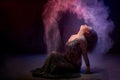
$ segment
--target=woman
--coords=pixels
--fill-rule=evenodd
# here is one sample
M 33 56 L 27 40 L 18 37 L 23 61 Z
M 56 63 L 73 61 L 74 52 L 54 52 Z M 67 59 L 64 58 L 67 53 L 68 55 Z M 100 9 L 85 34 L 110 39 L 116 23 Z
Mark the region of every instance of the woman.
M 67 46 L 67 52 L 66 56 L 68 56 L 68 58 L 70 61 L 71 62 L 79 66 L 80 69 L 81 67 L 81 61 L 82 63 L 81 58 L 81 54 L 83 57 L 83 58 L 85 61 L 87 69 L 86 68 L 86 73 L 90 73 L 90 66 L 88 57 L 87 52 L 87 48 L 88 46 L 86 38 L 87 37 L 91 36 L 92 32 L 92 28 L 86 25 L 81 25 L 80 29 L 77 34 L 71 36 L 67 42 L 66 44 Z
M 79 30 L 77 34 L 71 36 L 66 43 L 66 50 L 65 54 L 62 54 L 57 52 L 53 52 L 50 54 L 45 62 L 45 63 L 42 68 L 39 68 L 33 71 L 33 72 L 37 72 L 36 71 L 42 74 L 58 74 L 73 73 L 79 73 L 81 68 L 81 55 L 82 55 L 85 61 L 87 69 L 86 67 L 86 73 L 90 73 L 90 65 L 87 53 L 87 49 L 88 45 L 87 42 L 86 37 L 90 37 L 88 36 L 92 35 L 92 28 L 86 25 L 81 25 Z

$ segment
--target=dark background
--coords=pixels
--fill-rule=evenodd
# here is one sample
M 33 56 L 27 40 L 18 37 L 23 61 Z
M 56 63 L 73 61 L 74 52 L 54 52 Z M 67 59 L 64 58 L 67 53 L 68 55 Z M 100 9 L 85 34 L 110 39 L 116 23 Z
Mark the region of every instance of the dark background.
M 109 53 L 114 54 L 120 54 L 120 7 L 119 9 L 120 5 L 120 1 L 118 0 L 113 1 L 115 0 L 104 0 L 105 5 L 109 7 L 110 13 L 110 18 L 113 20 L 115 27 L 114 31 L 113 31 L 111 36 L 114 42 L 114 44 L 112 48 L 109 52 Z
M 42 21 L 42 17 L 41 15 L 43 11 L 44 6 L 47 1 L 48 0 L 28 0 L 30 1 L 24 0 L 3 0 L 5 1 L 0 1 L 0 53 L 3 54 L 7 54 L 30 53 L 46 53 L 46 45 L 43 39 L 44 35 L 44 26 Z M 120 24 L 120 7 L 119 0 L 104 0 L 105 5 L 109 7 L 110 13 L 110 17 L 113 21 L 115 25 L 115 28 L 111 35 L 112 39 L 114 40 L 114 44 L 112 48 L 108 53 L 111 54 L 120 54 L 120 48 L 119 50 L 120 44 Z M 62 27 L 61 30 L 62 32 Z

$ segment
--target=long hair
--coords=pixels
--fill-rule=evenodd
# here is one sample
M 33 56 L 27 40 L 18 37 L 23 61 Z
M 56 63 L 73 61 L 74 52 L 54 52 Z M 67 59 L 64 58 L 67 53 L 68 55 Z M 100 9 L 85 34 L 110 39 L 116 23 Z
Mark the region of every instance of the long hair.
M 90 36 L 85 36 L 88 44 L 87 50 L 89 51 L 87 52 L 92 52 L 95 47 L 97 43 L 98 39 L 97 33 L 93 30 L 92 29 L 91 34 Z

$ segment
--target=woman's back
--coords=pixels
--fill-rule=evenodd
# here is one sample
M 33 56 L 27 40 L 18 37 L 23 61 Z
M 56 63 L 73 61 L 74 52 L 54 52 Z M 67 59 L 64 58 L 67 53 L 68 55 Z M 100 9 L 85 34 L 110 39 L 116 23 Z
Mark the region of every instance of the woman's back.
M 81 62 L 81 54 L 82 52 L 80 46 L 80 40 L 78 39 L 74 39 L 76 40 L 71 41 L 66 44 L 66 54 L 68 57 L 71 63 L 72 63 L 79 66 L 80 68 Z

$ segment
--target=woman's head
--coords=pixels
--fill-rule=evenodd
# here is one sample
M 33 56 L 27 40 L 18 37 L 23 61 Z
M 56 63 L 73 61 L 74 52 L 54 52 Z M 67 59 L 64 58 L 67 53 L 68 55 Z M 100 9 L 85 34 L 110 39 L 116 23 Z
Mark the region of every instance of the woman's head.
M 90 36 L 92 32 L 92 28 L 89 26 L 85 25 L 81 25 L 80 28 L 80 32 L 81 32 L 86 36 Z
M 89 52 L 92 52 L 95 47 L 97 43 L 98 37 L 96 32 L 94 32 L 96 31 L 92 29 L 92 27 L 86 25 L 82 25 L 81 24 L 79 33 L 82 33 L 85 37 L 87 41 L 88 45 L 87 49 L 88 49 Z

